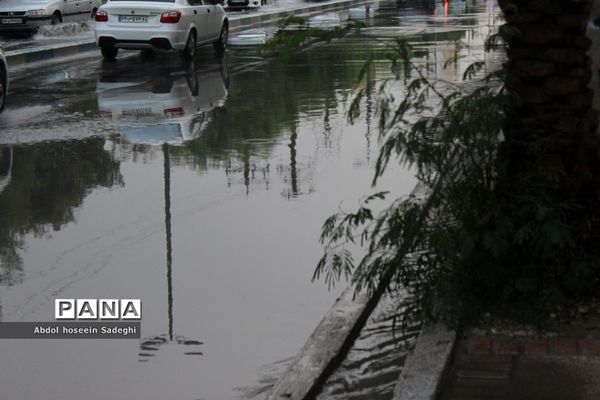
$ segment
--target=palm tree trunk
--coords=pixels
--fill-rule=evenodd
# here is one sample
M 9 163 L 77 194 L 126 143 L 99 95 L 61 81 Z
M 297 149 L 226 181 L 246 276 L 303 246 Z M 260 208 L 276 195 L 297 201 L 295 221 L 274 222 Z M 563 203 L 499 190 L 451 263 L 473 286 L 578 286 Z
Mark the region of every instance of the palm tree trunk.
M 592 77 L 591 60 L 587 52 L 593 43 L 586 33 L 594 2 L 589 0 L 498 0 L 507 21 L 503 31 L 510 34 L 507 39 L 506 88 L 516 97 L 509 110 L 505 131 L 506 143 L 502 153 L 508 162 L 509 175 L 540 166 L 556 167 L 565 172 L 569 183 L 565 189 L 578 198 L 592 195 L 594 199 L 600 199 L 600 145 L 595 133 L 598 123 L 598 112 L 592 108 L 594 93 L 588 86 Z M 532 152 L 532 144 L 544 141 L 543 152 Z
M 592 62 L 592 74 L 591 87 L 594 92 L 594 100 L 593 105 L 595 109 L 600 110 L 600 1 L 595 1 L 591 14 L 590 23 L 588 23 L 588 36 L 592 41 L 592 46 L 589 52 Z M 597 134 L 600 135 L 600 130 L 597 130 Z

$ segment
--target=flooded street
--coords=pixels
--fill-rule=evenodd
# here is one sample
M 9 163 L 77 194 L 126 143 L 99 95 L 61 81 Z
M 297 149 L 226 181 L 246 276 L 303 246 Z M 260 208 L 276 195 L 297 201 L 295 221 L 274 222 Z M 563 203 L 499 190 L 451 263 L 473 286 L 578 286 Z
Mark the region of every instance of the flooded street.
M 342 15 L 361 19 L 368 25 L 362 38 L 348 38 L 304 52 L 287 66 L 264 57 L 253 47 L 232 47 L 225 58 L 217 58 L 210 49 L 202 49 L 196 62 L 189 65 L 170 52 L 145 59 L 136 54 L 103 64 L 97 56 L 15 73 L 7 109 L 0 116 L 0 312 L 1 321 L 52 321 L 55 298 L 142 299 L 142 340 L 1 340 L 0 345 L 0 398 L 10 400 L 137 400 L 217 400 L 263 398 L 343 289 L 343 284 L 329 292 L 324 282 L 310 280 L 323 250 L 318 241 L 322 221 L 341 207 L 353 210 L 361 197 L 374 191 L 370 186 L 378 150 L 378 136 L 373 105 L 378 82 L 391 77 L 384 50 L 386 44 L 405 34 L 421 49 L 419 60 L 431 62 L 436 76 L 450 81 L 458 79 L 471 61 L 484 58 L 482 42 L 495 18 L 494 1 L 425 1 L 382 2 Z M 377 62 L 363 86 L 367 94 L 359 121 L 350 126 L 345 114 L 369 47 L 377 53 Z M 398 196 L 408 195 L 417 183 L 410 169 L 392 168 L 376 187 Z M 332 398 L 385 398 L 366 395 L 351 397 L 340 395 L 339 386 L 351 391 L 355 373 L 345 366 L 328 391 Z M 446 71 L 441 66 L 459 50 L 466 58 Z M 397 360 L 391 370 L 400 371 L 403 352 Z M 381 339 L 389 358 L 389 340 Z M 389 394 L 390 378 L 381 384 Z M 458 48 L 456 39 L 473 47 Z

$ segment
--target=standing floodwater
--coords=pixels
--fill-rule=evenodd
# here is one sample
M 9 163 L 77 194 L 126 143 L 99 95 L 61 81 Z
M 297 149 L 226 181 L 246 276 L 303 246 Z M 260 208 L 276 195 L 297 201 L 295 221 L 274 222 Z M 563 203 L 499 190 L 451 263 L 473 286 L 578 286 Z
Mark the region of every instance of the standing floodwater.
M 450 82 L 461 81 L 466 67 L 476 61 L 486 61 L 486 67 L 496 68 L 498 64 L 494 57 L 484 52 L 484 41 L 498 21 L 496 15 L 498 10 L 493 1 L 482 2 L 422 1 L 405 1 L 390 9 L 395 10 L 400 23 L 394 27 L 381 23 L 380 35 L 397 36 L 412 32 L 412 44 L 416 50 L 413 62 L 429 66 L 429 78 Z M 326 382 L 317 400 L 390 400 L 393 396 L 393 391 L 408 355 L 415 345 L 421 325 L 411 317 L 411 297 L 396 293 L 394 297 L 384 296 L 371 316 L 342 363 Z M 380 3 L 379 11 L 384 18 L 391 18 L 382 8 L 390 4 Z M 455 54 L 458 62 L 443 66 Z M 355 13 L 359 15 L 360 8 Z
M 143 300 L 142 340 L 0 340 L 0 398 L 9 400 L 208 399 L 260 398 L 277 379 L 343 288 L 328 291 L 322 282 L 309 282 L 322 249 L 317 239 L 324 219 L 340 207 L 355 208 L 359 197 L 368 193 L 379 146 L 373 104 L 378 81 L 390 77 L 380 37 L 391 40 L 408 33 L 440 67 L 456 48 L 454 40 L 476 43 L 483 33 L 474 27 L 491 18 L 486 1 L 432 2 L 378 2 L 365 13 L 365 38 L 344 40 L 310 49 L 286 65 L 265 59 L 254 49 L 232 49 L 224 59 L 215 58 L 211 50 L 203 50 L 195 64 L 184 63 L 171 53 L 143 59 L 136 54 L 107 64 L 93 58 L 14 74 L 9 105 L 0 118 L 0 300 L 2 321 L 52 321 L 54 298 L 139 299 Z M 369 71 L 362 117 L 351 127 L 344 116 L 369 46 L 381 60 Z M 412 172 L 396 168 L 377 188 L 406 196 L 416 184 Z M 461 65 L 454 71 L 438 72 L 451 80 L 465 68 Z M 460 50 L 473 57 L 482 56 L 482 49 Z

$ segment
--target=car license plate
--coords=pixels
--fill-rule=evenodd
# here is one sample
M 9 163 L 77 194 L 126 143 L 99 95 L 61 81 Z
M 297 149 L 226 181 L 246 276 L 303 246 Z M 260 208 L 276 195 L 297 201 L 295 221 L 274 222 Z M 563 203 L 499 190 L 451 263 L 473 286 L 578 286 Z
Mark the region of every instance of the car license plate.
M 138 109 L 123 109 L 122 114 L 122 116 L 148 116 L 153 115 L 152 110 L 151 108 L 142 108 Z
M 20 18 L 2 18 L 4 19 L 0 19 L 0 23 L 5 24 L 20 24 L 22 23 L 22 19 Z
M 124 15 L 120 15 L 118 19 L 120 21 L 118 22 L 131 23 L 147 23 L 148 21 L 148 17 L 146 16 L 142 16 Z

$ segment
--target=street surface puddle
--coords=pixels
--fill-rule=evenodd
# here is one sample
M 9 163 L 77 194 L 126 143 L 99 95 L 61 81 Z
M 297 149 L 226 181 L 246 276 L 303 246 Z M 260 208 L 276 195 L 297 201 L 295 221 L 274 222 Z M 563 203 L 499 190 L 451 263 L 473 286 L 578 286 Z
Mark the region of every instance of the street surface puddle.
M 309 49 L 287 64 L 266 58 L 251 46 L 232 47 L 225 57 L 216 57 L 210 47 L 199 49 L 195 63 L 184 62 L 175 52 L 141 57 L 138 52 L 122 52 L 114 63 L 103 62 L 95 56 L 13 73 L 6 110 L 0 116 L 0 297 L 2 321 L 52 321 L 55 298 L 142 299 L 141 340 L 7 340 L 0 342 L 0 366 L 1 397 L 13 400 L 198 399 L 264 399 L 344 287 L 343 283 L 330 292 L 324 283 L 309 281 L 323 250 L 317 239 L 324 219 L 341 208 L 354 211 L 358 199 L 375 191 L 390 190 L 395 197 L 409 195 L 416 183 L 413 171 L 396 164 L 374 189 L 370 187 L 378 151 L 376 96 L 379 83 L 392 77 L 386 55 L 393 42 L 365 37 L 349 37 Z M 494 1 L 466 0 L 464 14 L 452 14 L 452 4 L 431 1 L 381 2 L 369 9 L 367 25 L 381 29 L 459 26 L 466 28 L 409 38 L 418 48 L 418 62 L 429 62 L 434 76 L 451 82 L 461 76 L 471 60 L 485 59 L 482 43 L 495 17 Z M 388 393 L 416 334 L 416 327 L 393 333 L 391 315 L 375 313 L 343 366 L 332 377 L 321 398 L 378 398 L 373 393 Z M 365 91 L 361 117 L 351 126 L 346 117 L 349 101 L 357 89 Z M 367 57 L 369 48 L 377 59 L 358 88 L 356 79 Z M 331 26 L 347 21 L 349 12 L 320 17 Z M 466 58 L 448 70 L 442 65 L 459 50 Z
M 230 37 L 229 41 L 229 45 L 234 46 L 256 46 L 264 44 L 274 32 L 274 28 L 270 33 L 265 29 L 251 29 L 242 32 L 236 35 Z
M 313 16 L 308 19 L 308 26 L 312 28 L 330 29 L 333 28 L 341 28 L 348 19 L 348 12 L 332 12 Z

